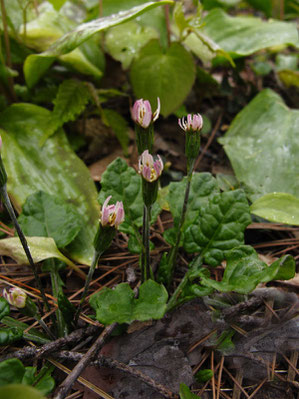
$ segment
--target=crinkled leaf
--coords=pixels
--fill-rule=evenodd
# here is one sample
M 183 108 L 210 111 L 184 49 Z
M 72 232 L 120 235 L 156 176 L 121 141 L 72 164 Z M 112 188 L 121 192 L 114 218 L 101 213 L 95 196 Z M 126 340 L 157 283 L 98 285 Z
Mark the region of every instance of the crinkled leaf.
M 226 256 L 227 251 L 238 246 L 244 242 L 244 232 L 246 228 L 251 222 L 248 203 L 245 195 L 242 190 L 237 190 L 216 194 L 210 198 L 207 204 L 199 209 L 198 215 L 193 224 L 188 227 L 185 233 L 184 248 L 189 252 L 199 252 L 206 263 L 212 266 L 217 266 Z
M 182 241 L 183 239 L 183 235 L 188 226 L 192 224 L 202 206 L 205 205 L 210 197 L 219 192 L 217 181 L 210 173 L 195 173 L 192 178 L 187 209 L 185 221 L 183 228 Z M 171 246 L 175 244 L 178 232 L 178 228 L 182 210 L 187 182 L 187 178 L 185 178 L 179 182 L 173 182 L 169 184 L 168 193 L 166 199 L 169 205 L 169 209 L 172 214 L 174 221 L 174 227 L 165 231 L 164 237 Z
M 133 168 L 129 167 L 123 159 L 118 158 L 110 164 L 102 175 L 101 184 L 102 188 L 99 195 L 99 200 L 102 205 L 106 198 L 111 194 L 113 202 L 119 201 L 123 201 L 125 213 L 125 220 L 119 227 L 120 231 L 138 236 L 138 228 L 142 226 L 143 210 L 142 187 L 141 177 Z M 152 211 L 152 222 L 155 220 L 161 209 L 158 203 L 154 203 Z
M 78 267 L 61 253 L 57 248 L 55 242 L 53 238 L 47 237 L 27 237 L 27 242 L 29 246 L 32 257 L 35 263 L 37 263 L 50 258 L 57 258 L 62 261 L 66 263 L 70 267 L 77 271 L 82 275 L 82 273 Z M 21 264 L 28 264 L 28 260 L 25 253 L 19 238 L 14 236 L 13 238 L 9 238 L 0 240 L 0 254 L 12 257 L 16 261 Z
M 120 12 L 107 17 L 100 18 L 80 25 L 75 28 L 61 37 L 54 43 L 47 50 L 40 54 L 34 54 L 27 57 L 24 66 L 24 72 L 26 81 L 29 86 L 32 86 L 36 84 L 40 78 L 52 64 L 57 56 L 62 58 L 59 58 L 70 63 L 71 59 L 68 53 L 72 52 L 73 54 L 78 51 L 77 47 L 81 45 L 96 33 L 128 21 L 149 10 L 161 5 L 168 4 L 172 4 L 172 1 L 166 0 L 158 2 L 149 2 L 135 7 L 130 10 Z M 85 72 L 83 67 L 81 72 Z
M 24 375 L 25 373 L 25 368 L 21 361 L 19 359 L 13 358 L 0 362 L 0 386 L 3 386 L 9 384 L 17 383 L 21 383 Z
M 161 47 L 158 40 L 151 40 L 140 52 L 138 58 L 133 61 L 130 74 L 132 85 L 136 98 L 145 98 L 149 100 L 153 108 L 156 106 L 158 96 L 161 101 L 161 113 L 165 116 L 167 116 L 181 105 L 190 91 L 195 79 L 195 67 L 193 59 L 190 53 L 180 44 L 175 42 L 164 52 Z
M 299 198 L 299 183 L 298 179 L 299 161 L 298 155 L 299 151 L 299 111 L 290 109 L 285 104 L 281 97 L 270 89 L 265 89 L 254 98 L 235 118 L 226 134 L 220 140 L 230 160 L 237 179 L 248 187 L 248 195 L 252 202 L 268 193 L 278 192 L 291 194 Z
M 97 192 L 87 167 L 76 155 L 71 148 L 62 129 L 58 130 L 52 137 L 47 140 L 43 147 L 39 146 L 40 141 L 51 122 L 51 114 L 47 109 L 30 104 L 14 104 L 0 115 L 1 135 L 3 142 L 2 155 L 8 176 L 8 191 L 16 208 L 20 210 L 29 195 L 41 190 L 58 197 L 76 207 L 83 226 L 73 242 L 67 247 L 67 251 L 73 259 L 84 264 L 90 264 L 93 254 L 93 241 L 96 231 L 100 209 L 97 200 Z
M 21 384 L 10 384 L 4 386 L 0 388 L 0 397 L 3 398 L 12 399 L 10 398 L 17 399 L 46 399 L 41 393 L 41 392 L 34 388 L 33 387 Z
M 6 346 L 11 344 L 16 341 L 19 341 L 23 336 L 23 331 L 15 327 L 12 327 L 8 328 L 0 328 L 0 346 Z
M 135 22 L 131 21 L 122 25 L 109 29 L 105 37 L 105 42 L 108 53 L 115 59 L 121 62 L 123 69 L 127 69 L 130 65 L 132 61 L 138 54 L 141 48 L 145 46 L 150 40 L 158 38 L 158 32 L 152 28 L 148 27 L 143 27 Z
M 68 245 L 77 235 L 81 229 L 82 225 L 81 219 L 75 208 L 71 204 L 67 204 L 64 200 L 41 191 L 29 196 L 26 201 L 23 207 L 23 211 L 18 220 L 25 235 L 33 237 L 52 237 L 54 240 L 58 248 L 62 248 Z
M 10 307 L 7 301 L 2 297 L 0 297 L 0 322 L 2 318 L 9 315 L 10 313 Z
M 276 193 L 267 194 L 256 200 L 250 207 L 251 213 L 252 213 L 270 221 L 275 222 L 294 225 L 299 225 L 299 199 L 290 194 L 284 193 Z
M 282 279 L 286 280 L 295 276 L 295 262 L 292 256 L 286 255 L 277 260 L 270 266 L 258 258 L 258 255 L 252 247 L 243 245 L 235 248 L 228 252 L 226 256 L 227 264 L 224 273 L 222 281 L 216 281 L 209 278 L 204 274 L 201 275 L 201 284 L 215 289 L 219 291 L 226 292 L 235 291 L 242 294 L 247 294 L 256 288 L 259 283 L 265 283 L 273 280 Z
M 252 54 L 260 50 L 270 47 L 282 45 L 289 45 L 298 46 L 299 42 L 296 24 L 292 23 L 275 20 L 264 21 L 260 18 L 249 16 L 240 16 L 234 17 L 230 16 L 220 9 L 213 9 L 204 19 L 204 24 L 203 32 L 221 47 L 225 51 L 229 53 L 233 56 L 244 56 Z
M 187 385 L 183 383 L 181 383 L 180 385 L 179 396 L 180 394 L 180 399 L 199 399 L 201 398 L 197 395 L 191 392 L 191 391 Z
M 102 323 L 106 325 L 111 324 L 114 322 L 123 323 L 130 323 L 135 320 L 143 321 L 151 319 L 158 319 L 162 318 L 166 310 L 166 304 L 168 296 L 167 292 L 164 286 L 157 283 L 152 280 L 148 280 L 139 287 L 139 296 L 136 300 L 134 297 L 134 292 L 127 283 L 121 283 L 113 290 L 109 288 L 105 288 L 101 291 L 91 296 L 90 304 L 96 312 L 96 318 Z

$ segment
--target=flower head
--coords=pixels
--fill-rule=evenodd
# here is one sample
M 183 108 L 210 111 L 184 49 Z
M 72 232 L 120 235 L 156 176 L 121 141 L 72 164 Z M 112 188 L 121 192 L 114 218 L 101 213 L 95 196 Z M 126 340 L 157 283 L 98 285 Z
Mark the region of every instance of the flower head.
M 131 110 L 131 115 L 134 122 L 139 125 L 144 129 L 148 128 L 152 121 L 156 121 L 159 116 L 160 110 L 160 100 L 161 99 L 157 98 L 158 106 L 157 105 L 157 109 L 153 114 L 152 111 L 151 106 L 149 101 L 147 100 L 140 99 L 135 102 L 132 109 Z
M 18 308 L 24 308 L 26 304 L 27 294 L 21 289 L 17 287 L 12 287 L 7 292 L 5 288 L 3 291 L 3 297 L 7 300 L 9 304 Z
M 199 114 L 194 114 L 192 117 L 192 114 L 188 114 L 186 119 L 184 117 L 178 120 L 178 123 L 181 128 L 185 131 L 189 131 L 198 132 L 202 129 L 203 125 L 203 120 L 201 115 Z
M 123 203 L 118 201 L 115 205 L 108 205 L 109 202 L 112 196 L 108 196 L 110 197 L 107 197 L 102 207 L 101 215 L 101 219 L 100 221 L 103 227 L 104 226 L 108 226 L 118 228 L 118 227 L 124 220 L 125 215 L 124 212 Z
M 139 172 L 142 176 L 143 178 L 149 182 L 152 182 L 157 180 L 162 173 L 163 169 L 163 162 L 160 156 L 158 155 L 157 154 L 157 159 L 155 161 L 153 157 L 151 154 L 150 155 L 148 150 L 145 150 L 141 155 L 139 158 Z

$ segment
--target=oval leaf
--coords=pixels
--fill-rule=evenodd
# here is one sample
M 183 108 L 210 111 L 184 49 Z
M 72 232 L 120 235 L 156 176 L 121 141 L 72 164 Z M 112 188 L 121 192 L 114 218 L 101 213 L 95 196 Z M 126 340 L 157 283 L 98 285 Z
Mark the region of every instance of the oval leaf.
M 254 202 L 250 207 L 251 213 L 273 222 L 288 224 L 293 225 L 299 225 L 299 199 L 290 194 L 284 193 L 270 193 L 263 196 Z
M 9 384 L 17 383 L 21 383 L 24 375 L 25 373 L 25 368 L 20 360 L 15 358 L 13 358 L 1 362 L 0 365 L 0 386 L 3 386 Z
M 154 110 L 157 103 L 157 96 L 161 101 L 161 112 L 165 117 L 177 109 L 183 102 L 191 89 L 195 78 L 195 65 L 191 55 L 180 43 L 172 43 L 165 53 L 161 48 L 158 40 L 152 40 L 140 51 L 138 59 L 133 62 L 130 75 L 133 88 L 136 98 L 144 98 L 149 100 Z

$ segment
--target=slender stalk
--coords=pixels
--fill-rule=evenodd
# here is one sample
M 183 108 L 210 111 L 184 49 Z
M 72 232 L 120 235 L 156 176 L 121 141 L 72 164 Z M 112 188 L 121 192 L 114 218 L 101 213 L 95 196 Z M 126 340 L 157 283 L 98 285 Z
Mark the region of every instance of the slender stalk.
M 57 299 L 58 299 L 59 293 L 62 292 L 62 288 L 59 280 L 60 280 L 59 272 L 58 271 L 54 269 L 54 260 L 50 259 L 53 265 L 52 271 L 50 273 L 52 289 L 53 296 Z M 61 337 L 65 335 L 66 331 L 66 326 L 62 313 L 58 307 L 55 313 L 56 313 L 57 322 L 57 324 L 55 318 L 55 326 L 58 331 L 58 336 Z
M 89 287 L 91 281 L 97 264 L 99 259 L 102 254 L 102 251 L 97 251 L 95 250 L 90 268 L 85 282 L 84 290 L 82 294 L 80 302 L 74 318 L 74 322 L 76 325 L 82 308 L 83 303 L 87 295 L 87 294 Z
M 38 317 L 35 318 L 36 320 L 44 330 L 51 339 L 56 340 L 56 337 L 55 336 L 50 330 L 42 319 Z
M 192 178 L 193 171 L 195 162 L 195 159 L 190 162 L 189 168 L 188 166 L 187 182 L 184 199 L 182 211 L 180 220 L 178 228 L 178 232 L 176 242 L 174 246 L 172 248 L 169 254 L 168 259 L 168 264 L 170 268 L 169 278 L 168 285 L 171 283 L 175 268 L 175 264 L 177 257 L 178 252 L 184 224 L 186 215 L 187 207 L 189 196 Z
M 153 275 L 150 264 L 150 244 L 149 240 L 150 236 L 150 226 L 151 210 L 151 206 L 147 205 L 144 205 L 143 226 L 143 246 L 144 250 L 143 263 L 142 270 L 144 274 L 143 278 L 143 282 L 150 278 L 153 278 Z
M 30 266 L 34 275 L 37 286 L 40 291 L 41 295 L 47 311 L 50 311 L 50 307 L 42 285 L 40 278 L 38 274 L 37 269 L 32 257 L 25 237 L 18 222 L 13 208 L 7 192 L 6 183 L 0 189 L 1 196 L 14 225 L 20 240 L 26 255 Z

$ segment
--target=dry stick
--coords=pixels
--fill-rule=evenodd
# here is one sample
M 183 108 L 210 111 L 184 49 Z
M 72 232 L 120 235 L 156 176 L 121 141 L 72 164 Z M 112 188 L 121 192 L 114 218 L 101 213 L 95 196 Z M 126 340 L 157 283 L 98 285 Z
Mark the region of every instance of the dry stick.
M 105 328 L 103 332 L 100 335 L 95 342 L 88 351 L 82 358 L 72 371 L 59 387 L 58 392 L 54 399 L 64 399 L 68 393 L 74 383 L 83 371 L 98 353 L 98 352 L 104 343 L 105 339 L 109 336 L 114 329 L 118 323 L 113 323 Z
M 223 355 L 221 358 L 220 367 L 218 375 L 217 386 L 218 384 L 217 389 L 217 394 L 216 399 L 219 399 L 219 397 L 221 389 L 221 384 L 222 372 L 224 364 L 224 359 L 225 359 Z
M 25 253 L 35 278 L 38 288 L 40 292 L 47 311 L 50 311 L 50 307 L 41 282 L 40 278 L 38 274 L 37 269 L 32 257 L 28 246 L 27 241 L 22 231 L 18 222 L 13 208 L 11 202 L 7 193 L 6 184 L 0 188 L 0 192 L 10 217 L 13 222 Z

